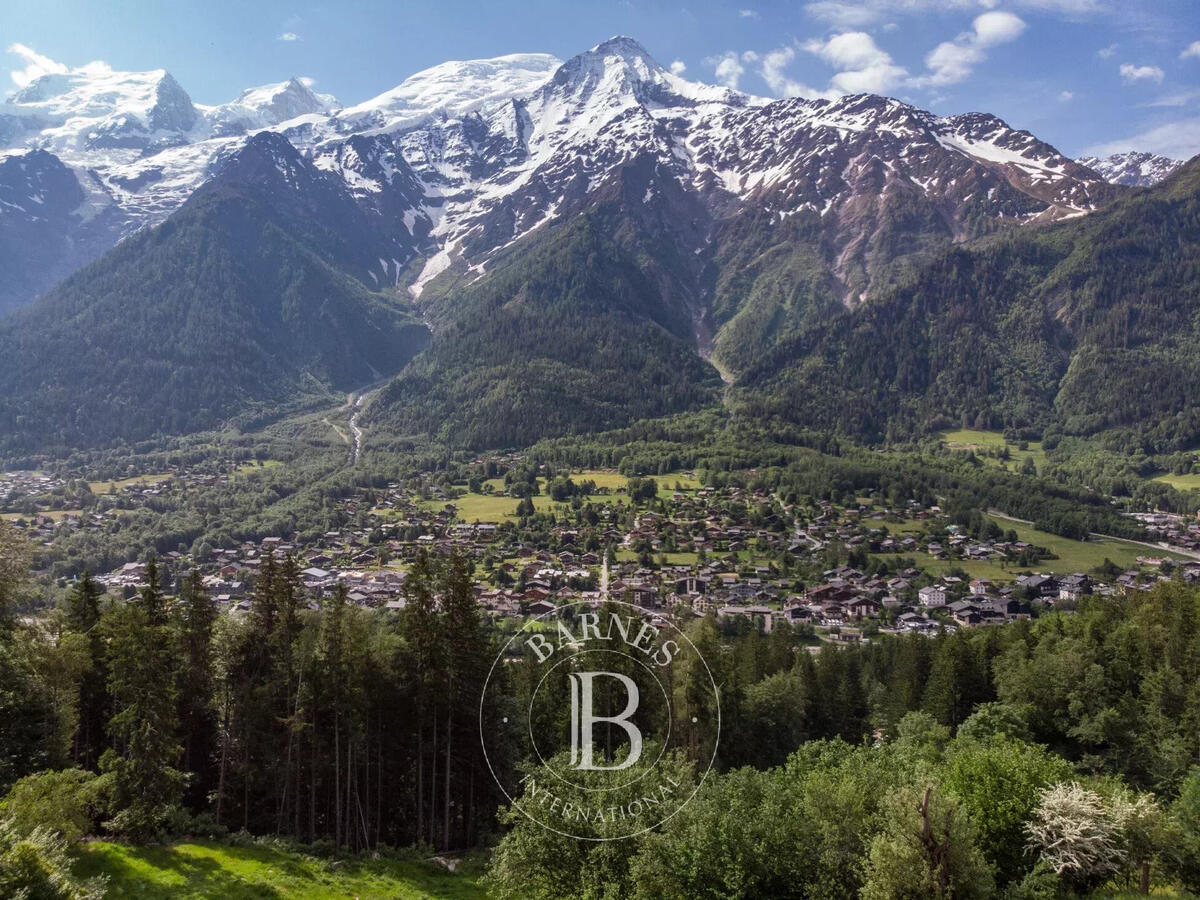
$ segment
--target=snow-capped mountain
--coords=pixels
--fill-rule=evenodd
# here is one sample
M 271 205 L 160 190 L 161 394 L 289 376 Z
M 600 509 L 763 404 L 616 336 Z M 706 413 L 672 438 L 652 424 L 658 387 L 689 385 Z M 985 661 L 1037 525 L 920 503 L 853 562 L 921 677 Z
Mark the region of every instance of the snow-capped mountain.
M 343 110 L 338 117 L 338 128 L 347 131 L 374 129 L 393 132 L 418 124 L 435 112 L 445 116 L 462 116 L 489 105 L 528 93 L 547 80 L 561 64 L 560 60 L 549 54 L 526 53 L 506 55 L 492 59 L 465 61 L 448 61 L 413 75 L 396 87 L 364 102 Z
M 99 64 L 40 78 L 0 105 L 0 158 L 33 160 L 32 152 L 49 153 L 74 176 L 74 186 L 58 178 L 61 195 L 40 201 L 70 212 L 56 220 L 63 257 L 0 298 L 0 308 L 25 302 L 73 268 L 132 232 L 163 220 L 236 154 L 251 134 L 277 131 L 366 207 L 420 262 L 408 290 L 415 297 L 445 271 L 485 273 L 489 258 L 542 226 L 586 206 L 622 173 L 642 170 L 640 204 L 684 204 L 690 225 L 689 251 L 701 256 L 722 223 L 751 209 L 784 219 L 802 212 L 815 214 L 830 234 L 834 266 L 848 296 L 861 292 L 869 278 L 870 245 L 893 204 L 916 202 L 930 207 L 922 214 L 945 239 L 961 239 L 989 222 L 1021 222 L 1083 214 L 1109 199 L 1115 188 L 1031 135 L 983 113 L 940 117 L 901 102 L 865 94 L 826 100 L 768 100 L 679 78 L 657 63 L 637 41 L 617 36 L 565 62 L 541 53 L 436 65 L 370 100 L 344 108 L 298 79 L 248 90 L 226 105 L 199 107 L 167 72 L 119 73 Z M 39 216 L 40 202 L 22 190 L 16 168 L 0 186 L 0 216 Z M 412 258 L 380 262 L 379 286 L 395 285 Z M 82 244 L 75 237 L 87 225 L 92 236 Z
M 1129 151 L 1101 158 L 1095 157 L 1081 157 L 1078 162 L 1094 171 L 1110 183 L 1134 187 L 1146 187 L 1154 185 L 1165 178 L 1182 165 L 1182 161 L 1145 152 Z
M 215 136 L 238 134 L 268 129 L 281 123 L 309 115 L 328 116 L 339 108 L 338 100 L 330 95 L 317 94 L 299 78 L 293 78 L 285 82 L 246 89 L 236 100 L 220 106 L 204 109 L 204 116 Z
M 973 114 L 941 118 L 895 100 L 868 95 L 847 96 L 838 100 L 764 100 L 725 89 L 688 82 L 664 70 L 636 41 L 618 36 L 566 62 L 536 91 L 398 136 L 413 167 L 430 188 L 427 212 L 435 223 L 432 234 L 438 246 L 409 290 L 419 297 L 427 283 L 459 262 L 477 273 L 485 269 L 488 257 L 548 222 L 580 208 L 615 174 L 637 164 L 650 167 L 643 202 L 681 188 L 699 202 L 710 225 L 750 208 L 770 210 L 782 219 L 807 209 L 816 212 L 836 235 L 839 252 L 860 242 L 872 228 L 859 206 L 872 206 L 871 221 L 893 195 L 917 195 L 938 207 L 950 239 L 966 235 L 968 218 L 1025 221 L 1082 214 L 1113 196 L 1109 185 L 1050 146 L 992 116 Z M 424 152 L 428 146 L 458 148 L 455 157 L 430 159 Z
M 185 139 L 201 117 L 190 98 L 169 73 L 161 70 L 139 73 L 117 72 L 102 64 L 92 64 L 68 73 L 44 75 L 0 104 L 0 131 L 7 145 L 35 146 L 54 151 L 77 151 L 127 149 L 143 151 Z

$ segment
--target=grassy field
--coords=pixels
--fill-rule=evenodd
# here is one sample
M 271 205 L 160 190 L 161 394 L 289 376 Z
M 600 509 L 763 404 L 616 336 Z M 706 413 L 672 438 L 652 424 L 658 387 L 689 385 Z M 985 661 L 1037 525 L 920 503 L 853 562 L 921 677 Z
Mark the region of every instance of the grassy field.
M 1003 528 L 1015 530 L 1021 540 L 1045 547 L 1057 555 L 1059 560 L 1049 561 L 1055 565 L 1054 572 L 1072 572 L 1085 571 L 1101 564 L 1106 557 L 1118 565 L 1127 568 L 1137 568 L 1136 558 L 1140 556 L 1167 557 L 1178 559 L 1185 559 L 1173 554 L 1116 538 L 1095 538 L 1082 542 L 1047 533 L 1007 519 L 994 517 L 996 522 Z
M 456 507 L 458 518 L 466 522 L 499 522 L 514 515 L 520 499 L 507 496 L 472 494 L 468 493 L 450 502 Z M 535 508 L 539 511 L 551 511 L 555 505 L 552 499 L 543 495 L 532 497 Z M 433 511 L 441 510 L 448 501 L 434 500 L 424 502 L 424 506 Z
M 1006 531 L 1013 529 L 1020 540 L 1046 548 L 1056 555 L 1057 559 L 1044 560 L 1029 568 L 1042 572 L 1057 574 L 1068 574 L 1090 571 L 1103 563 L 1106 558 L 1124 569 L 1136 569 L 1138 556 L 1164 556 L 1176 559 L 1184 559 L 1173 554 L 1114 538 L 1095 538 L 1084 542 L 1061 537 L 1002 517 L 992 516 L 993 521 Z M 961 568 L 973 577 L 1004 581 L 1013 579 L 1017 571 L 1024 571 L 1026 567 L 1018 567 L 990 561 L 935 560 L 923 553 L 903 554 L 913 556 L 920 568 L 939 574 L 951 568 Z M 891 533 L 902 533 L 908 529 L 904 526 L 889 524 Z
M 244 475 L 282 466 L 284 464 L 279 460 L 274 460 L 269 459 L 265 460 L 249 462 L 237 468 L 233 473 L 234 476 Z
M 698 561 L 698 553 L 690 552 L 669 552 L 665 554 L 667 565 L 695 565 Z M 631 550 L 617 550 L 617 560 L 623 562 L 627 561 L 636 562 L 639 554 Z M 653 559 L 657 563 L 661 554 L 657 552 L 652 552 Z
M 89 487 L 92 493 L 98 495 L 119 492 L 130 486 L 147 486 L 161 483 L 173 477 L 169 474 L 146 474 L 120 480 L 110 481 L 101 481 L 89 482 Z
M 1165 483 L 1181 491 L 1188 490 L 1200 490 L 1200 474 L 1186 474 L 1182 475 L 1168 474 L 1164 474 L 1156 477 L 1152 480 Z
M 1017 471 L 1027 458 L 1031 458 L 1040 473 L 1047 462 L 1041 442 L 1027 442 L 1028 450 L 1020 451 L 1017 444 L 1006 441 L 1001 432 L 966 429 L 943 432 L 941 438 L 948 448 L 955 450 L 973 450 L 980 454 L 980 459 L 991 465 L 1002 466 L 1012 471 Z M 982 455 L 984 452 L 998 450 L 1008 445 L 1011 458 L 1006 462 L 996 458 Z
M 36 516 L 41 515 L 47 516 L 57 523 L 67 516 L 76 516 L 81 515 L 83 511 L 78 509 L 71 510 L 40 510 L 33 514 L 15 513 L 10 513 L 0 514 L 0 518 L 9 521 L 15 521 L 23 518 L 31 522 Z
M 484 484 L 492 488 L 495 494 L 466 494 L 453 501 L 459 518 L 464 522 L 487 521 L 497 522 L 513 517 L 519 502 L 517 498 L 499 495 L 505 488 L 503 479 L 489 479 Z M 615 495 L 616 491 L 625 487 L 629 481 L 626 477 L 615 472 L 588 470 L 570 473 L 573 481 L 593 480 L 598 489 L 607 489 Z M 673 493 L 677 485 L 685 491 L 699 490 L 700 484 L 698 480 L 686 474 L 680 474 L 653 476 L 661 493 Z M 556 504 L 548 495 L 541 494 L 532 498 L 535 508 L 541 512 L 551 511 Z M 438 500 L 423 503 L 427 508 L 435 511 L 443 508 L 446 502 Z M 626 502 L 623 495 L 613 496 L 613 502 L 622 504 Z M 539 486 L 544 489 L 545 485 L 542 481 Z
M 107 897 L 129 900 L 163 900 L 181 898 L 233 900 L 263 900 L 267 898 L 327 900 L 354 898 L 361 900 L 418 900 L 422 898 L 446 898 L 450 900 L 473 900 L 486 896 L 473 877 L 453 874 L 434 864 L 416 861 L 378 860 L 325 860 L 267 847 L 232 847 L 205 841 L 156 847 L 130 847 L 108 843 L 87 844 L 75 870 L 85 877 L 101 875 L 108 878 Z

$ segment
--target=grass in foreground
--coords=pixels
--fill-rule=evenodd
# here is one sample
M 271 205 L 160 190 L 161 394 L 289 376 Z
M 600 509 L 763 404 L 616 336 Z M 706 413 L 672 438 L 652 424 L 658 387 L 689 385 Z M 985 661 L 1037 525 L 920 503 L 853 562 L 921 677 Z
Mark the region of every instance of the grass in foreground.
M 265 846 L 236 847 L 206 841 L 140 848 L 98 841 L 85 846 L 76 871 L 85 877 L 106 876 L 108 881 L 107 897 L 134 900 L 163 900 L 181 898 L 232 900 L 261 900 L 265 898 L 329 900 L 351 898 L 382 900 L 475 900 L 487 896 L 472 876 L 450 873 L 430 862 L 387 859 L 322 859 Z

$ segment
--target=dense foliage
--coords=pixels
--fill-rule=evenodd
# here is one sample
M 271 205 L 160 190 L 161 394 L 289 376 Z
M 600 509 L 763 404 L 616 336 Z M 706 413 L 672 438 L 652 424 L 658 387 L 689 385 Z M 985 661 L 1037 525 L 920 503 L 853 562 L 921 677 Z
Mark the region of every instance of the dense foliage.
M 726 630 L 727 653 L 718 655 L 723 721 L 734 724 L 721 737 L 722 774 L 707 778 L 695 799 L 659 830 L 625 842 L 570 847 L 514 810 L 492 866 L 491 885 L 501 897 L 623 896 L 668 897 L 1054 897 L 1084 894 L 1109 882 L 1134 888 L 1175 881 L 1195 890 L 1196 795 L 1200 781 L 1200 603 L 1194 590 L 1168 585 L 1146 595 L 1119 599 L 1091 598 L 1076 615 L 1054 614 L 1030 623 L 929 638 L 915 636 L 798 654 L 786 630 L 764 636 L 748 626 Z
M 434 308 L 439 317 L 432 346 L 383 391 L 369 413 L 371 422 L 401 433 L 427 432 L 456 445 L 513 447 L 544 436 L 601 429 L 714 401 L 717 373 L 697 356 L 690 342 L 690 322 L 661 294 L 662 285 L 645 272 L 643 262 L 606 232 L 599 219 L 582 218 L 523 245 L 521 251 L 493 264 L 487 280 L 454 288 Z
M 1195 353 L 1195 305 L 1200 279 L 1200 164 L 1191 164 L 1154 189 L 1138 193 L 1081 219 L 1047 228 L 1018 230 L 946 252 L 889 291 L 834 320 L 809 327 L 760 357 L 739 382 L 738 407 L 753 416 L 782 418 L 879 440 L 954 423 L 970 427 L 1010 428 L 1055 426 L 1076 435 L 1125 428 L 1153 435 L 1160 451 L 1190 448 L 1200 435 L 1200 426 L 1188 401 L 1200 384 L 1200 362 Z

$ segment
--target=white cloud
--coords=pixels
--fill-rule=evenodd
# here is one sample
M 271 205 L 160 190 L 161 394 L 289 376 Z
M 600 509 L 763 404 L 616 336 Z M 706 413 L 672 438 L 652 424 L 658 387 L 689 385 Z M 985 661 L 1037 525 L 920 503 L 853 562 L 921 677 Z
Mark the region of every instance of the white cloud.
M 682 76 L 686 70 L 686 64 L 681 60 L 676 60 L 672 61 L 669 67 L 671 73 L 678 76 Z
M 1188 159 L 1200 152 L 1200 117 L 1193 117 L 1158 126 L 1128 138 L 1097 145 L 1084 151 L 1086 155 L 1104 156 L 1134 150 L 1150 152 L 1178 159 Z
M 728 51 L 719 57 L 711 57 L 705 62 L 714 67 L 716 79 L 725 86 L 734 90 L 738 89 L 738 83 L 745 70 L 739 60 L 738 54 L 732 51 Z
M 978 16 L 974 21 L 974 40 L 980 47 L 989 47 L 1015 40 L 1026 28 L 1024 21 L 1014 14 L 1001 11 L 991 11 Z
M 1181 53 L 1179 58 L 1200 58 L 1200 40 L 1197 40 L 1188 45 Z
M 1024 21 L 1014 14 L 1000 11 L 990 11 L 975 18 L 971 30 L 961 34 L 954 40 L 940 43 L 924 58 L 929 74 L 912 80 L 912 84 L 917 87 L 940 86 L 958 83 L 969 77 L 974 68 L 986 59 L 988 49 L 1014 40 L 1022 34 L 1026 27 Z
M 1200 98 L 1200 89 L 1194 89 L 1163 96 L 1141 105 L 1148 107 L 1180 107 L 1189 105 L 1194 101 Z
M 876 45 L 873 38 L 865 32 L 847 32 L 832 36 L 826 41 L 815 40 L 806 41 L 802 48 L 818 56 L 837 69 L 861 69 L 883 62 L 890 62 L 890 56 Z
M 299 35 L 294 32 L 286 31 L 278 35 L 277 40 L 285 42 L 292 42 L 300 40 Z
M 944 42 L 935 47 L 925 58 L 926 65 L 931 74 L 925 76 L 921 84 L 938 85 L 946 85 L 963 81 L 969 76 L 976 65 L 987 57 L 981 49 L 971 43 Z
M 1059 95 L 1059 100 L 1062 102 L 1067 102 L 1072 101 L 1075 95 L 1073 91 L 1067 90 L 1062 90 Z
M 753 9 L 744 8 L 739 10 L 739 17 L 749 19 L 759 19 L 760 17 L 759 13 Z
M 841 93 L 886 93 L 907 78 L 907 71 L 894 63 L 890 55 L 876 45 L 873 38 L 865 32 L 847 32 L 835 35 L 825 41 L 814 39 L 803 43 L 803 49 L 816 55 L 838 70 L 831 80 L 831 87 Z
M 10 76 L 17 88 L 23 88 L 45 74 L 62 74 L 68 72 L 68 67 L 41 54 L 26 45 L 19 43 L 13 43 L 7 47 L 7 52 L 18 56 L 25 64 L 23 68 L 11 71 Z
M 900 14 L 925 15 L 935 13 L 992 10 L 999 6 L 999 0 L 815 0 L 805 4 L 806 14 L 837 29 L 860 28 L 877 23 L 888 17 Z M 1077 18 L 1105 11 L 1111 6 L 1111 0 L 1011 0 L 1010 6 Z
M 1130 84 L 1140 81 L 1153 81 L 1157 83 L 1162 83 L 1165 73 L 1160 67 L 1147 65 L 1139 66 L 1125 62 L 1119 67 L 1119 72 L 1123 80 Z
M 873 8 L 873 4 L 859 4 L 834 0 L 821 0 L 806 4 L 805 11 L 811 16 L 835 28 L 860 28 L 877 22 L 885 14 L 884 10 Z
M 1114 43 L 1097 51 L 1097 56 L 1104 59 L 1111 58 L 1115 53 L 1119 45 Z
M 822 96 L 830 96 L 829 92 L 822 92 L 791 78 L 785 71 L 795 57 L 795 47 L 785 46 L 762 54 L 759 73 L 775 95 L 781 97 L 797 97 L 812 98 Z

